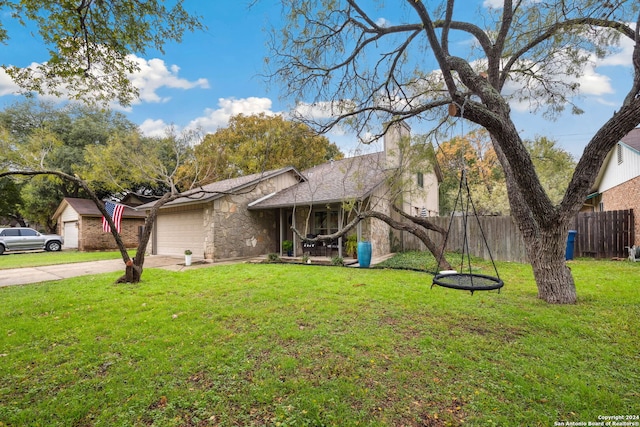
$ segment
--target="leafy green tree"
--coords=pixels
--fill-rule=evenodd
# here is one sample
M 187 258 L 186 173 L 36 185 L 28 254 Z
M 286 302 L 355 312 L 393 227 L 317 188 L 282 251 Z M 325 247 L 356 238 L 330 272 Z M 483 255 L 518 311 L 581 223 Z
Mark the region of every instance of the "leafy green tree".
M 2 219 L 17 220 L 22 226 L 26 226 L 24 219 L 20 213 L 20 209 L 22 202 L 20 187 L 12 180 L 8 178 L 0 179 L 0 204 L 0 224 L 5 225 Z
M 55 169 L 72 175 L 86 169 L 85 150 L 87 146 L 105 145 L 111 135 L 137 133 L 137 126 L 125 118 L 122 114 L 100 109 L 71 104 L 59 109 L 51 103 L 29 101 L 14 104 L 0 113 L 0 126 L 4 131 L 4 143 L 14 145 L 15 151 L 8 148 L 3 149 L 4 156 L 12 155 L 20 159 L 18 163 L 24 166 Z M 63 197 L 87 197 L 86 193 L 78 183 L 62 180 L 52 177 L 36 177 L 31 179 L 22 186 L 22 203 L 21 214 L 31 222 L 40 224 L 50 231 L 54 231 L 56 226 L 51 217 Z M 101 198 L 110 194 L 109 189 L 97 186 L 95 190 Z
M 446 214 L 451 212 L 458 192 L 461 172 L 464 168 L 468 184 L 473 195 L 475 207 L 479 214 L 505 214 L 508 209 L 504 176 L 491 142 L 489 134 L 483 129 L 477 129 L 461 137 L 456 137 L 439 145 L 437 156 L 438 162 L 443 173 L 443 182 L 440 187 L 441 213 Z
M 88 103 L 94 102 L 105 104 L 116 100 L 123 105 L 128 105 L 137 97 L 138 91 L 127 77 L 139 68 L 134 59 L 128 55 L 134 53 L 143 54 L 149 49 L 161 50 L 168 41 L 181 41 L 184 32 L 203 29 L 200 18 L 187 13 L 183 6 L 183 0 L 175 0 L 170 7 L 160 0 L 133 1 L 123 0 L 79 1 L 75 2 L 48 0 L 9 0 L 0 2 L 0 9 L 4 16 L 24 25 L 24 32 L 30 31 L 33 37 L 38 37 L 48 49 L 50 57 L 44 62 L 35 66 L 23 67 L 2 65 L 6 71 L 25 92 L 47 93 L 59 96 L 65 96 Z M 10 35 L 0 22 L 0 42 L 8 43 Z M 28 27 L 36 27 L 36 32 Z
M 103 188 L 112 194 L 122 194 L 132 190 L 143 194 L 161 196 L 167 193 L 188 190 L 196 173 L 191 171 L 191 167 L 195 164 L 193 144 L 195 136 L 192 132 L 176 133 L 170 128 L 164 137 L 145 137 L 137 132 L 115 134 L 103 145 L 86 146 L 86 167 L 79 172 L 93 188 Z
M 40 65 L 26 68 L 3 66 L 7 72 L 24 91 L 67 96 L 88 104 L 94 103 L 105 104 L 116 100 L 123 105 L 129 104 L 138 94 L 128 76 L 138 68 L 130 54 L 144 54 L 147 49 L 162 49 L 166 42 L 180 41 L 184 32 L 203 29 L 200 18 L 190 15 L 183 7 L 183 0 L 175 0 L 170 7 L 160 0 L 135 1 L 115 0 L 64 2 L 49 0 L 0 1 L 0 11 L 23 24 L 35 27 L 38 35 L 49 50 L 50 58 Z M 59 135 L 75 135 L 71 133 L 58 132 L 51 127 L 27 126 L 28 132 L 13 135 L 4 127 L 0 129 L 0 177 L 48 177 L 62 180 L 68 185 L 84 192 L 93 200 L 102 214 L 108 217 L 97 192 L 73 170 L 77 167 L 82 168 L 83 163 L 66 162 L 72 169 L 67 173 L 56 166 L 61 159 L 67 159 L 83 150 L 66 149 Z M 135 259 L 131 259 L 110 218 L 112 233 L 126 265 L 124 280 L 132 282 L 140 281 L 145 250 L 159 207 L 180 196 L 172 184 L 176 172 L 184 159 L 178 157 L 175 169 L 147 177 L 149 181 L 161 182 L 169 189 L 154 206 L 146 220 L 146 231 Z M 0 42 L 7 43 L 8 33 L 0 22 Z M 117 155 L 135 157 L 127 144 Z M 164 156 L 181 155 L 181 149 L 164 151 Z M 69 148 L 72 140 L 80 142 L 84 138 L 71 138 Z M 76 135 L 83 134 L 87 129 L 81 129 Z
M 228 127 L 220 129 L 215 133 L 206 135 L 202 143 L 196 146 L 196 157 L 205 181 L 214 181 L 292 165 L 301 171 L 332 159 L 338 160 L 344 157 L 339 148 L 325 137 L 317 134 L 306 125 L 286 120 L 281 115 L 270 116 L 262 114 L 248 116 L 241 114 L 231 118 Z
M 505 176 L 492 146 L 489 134 L 483 129 L 477 129 L 462 137 L 457 137 L 440 144 L 437 157 L 443 171 L 444 181 L 440 187 L 441 195 L 441 212 L 446 214 L 451 211 L 458 191 L 461 171 L 464 167 L 476 209 L 480 215 L 509 215 L 510 211 Z M 523 141 L 531 157 L 536 173 L 546 193 L 553 203 L 559 203 L 562 199 L 571 179 L 575 164 L 571 155 L 563 149 L 557 147 L 555 141 L 544 137 Z
M 163 138 L 143 138 L 137 133 L 122 135 L 115 134 L 103 145 L 93 145 L 85 147 L 87 166 L 76 173 L 72 174 L 55 169 L 48 169 L 47 152 L 42 158 L 42 162 L 35 162 L 29 157 L 12 155 L 18 150 L 17 145 L 7 144 L 4 147 L 9 153 L 0 164 L 0 179 L 10 176 L 15 177 L 27 177 L 34 179 L 62 180 L 78 186 L 92 200 L 110 223 L 112 233 L 126 266 L 125 273 L 118 282 L 138 282 L 142 275 L 146 249 L 160 208 L 167 203 L 180 197 L 201 197 L 208 192 L 196 181 L 186 182 L 186 178 L 178 173 L 183 164 L 195 164 L 193 146 L 194 136 L 189 133 L 178 135 L 170 132 Z M 115 193 L 129 185 L 131 179 L 162 194 L 146 216 L 144 230 L 135 257 L 131 259 L 114 224 L 105 210 L 102 202 L 94 188 L 107 188 Z M 80 174 L 86 174 L 85 180 Z
M 559 204 L 562 200 L 571 180 L 576 164 L 570 153 L 556 146 L 556 142 L 546 137 L 539 136 L 534 139 L 524 141 L 526 147 L 531 156 L 536 172 L 543 187 L 552 203 Z
M 574 280 L 564 258 L 569 223 L 582 205 L 607 154 L 619 140 L 640 123 L 640 3 L 636 1 L 608 1 L 586 0 L 575 2 L 559 0 L 523 1 L 504 0 L 501 5 L 483 9 L 481 13 L 469 13 L 469 2 L 408 0 L 377 2 L 354 0 L 284 0 L 283 5 L 287 18 L 282 28 L 274 29 L 268 66 L 275 82 L 281 83 L 285 95 L 296 100 L 313 99 L 312 107 L 324 112 L 307 121 L 322 131 L 339 124 L 351 125 L 361 134 L 379 126 L 379 121 L 419 118 L 445 124 L 450 113 L 486 129 L 491 136 L 496 154 L 505 174 L 511 212 L 523 236 L 538 288 L 538 296 L 550 303 L 575 303 L 577 298 Z M 628 59 L 633 68 L 626 82 L 627 93 L 616 113 L 605 122 L 588 143 L 561 201 L 554 205 L 537 175 L 533 161 L 511 116 L 510 101 L 528 102 L 532 108 L 553 116 L 568 107 L 577 114 L 581 109 L 572 101 L 580 88 L 578 81 L 591 55 L 601 56 L 617 50 L 622 37 L 634 43 Z M 398 18 L 394 21 L 382 20 L 388 14 Z

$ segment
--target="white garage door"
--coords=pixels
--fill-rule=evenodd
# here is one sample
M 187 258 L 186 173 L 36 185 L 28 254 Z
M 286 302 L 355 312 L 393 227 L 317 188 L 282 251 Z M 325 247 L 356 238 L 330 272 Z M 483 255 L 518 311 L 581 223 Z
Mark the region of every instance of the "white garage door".
M 155 236 L 157 240 L 156 245 L 157 254 L 162 255 L 170 255 L 183 256 L 186 249 L 192 250 L 194 257 L 204 257 L 204 241 L 203 210 L 197 210 L 167 213 L 160 213 L 157 219 Z
M 64 222 L 63 234 L 64 242 L 63 248 L 67 249 L 78 249 L 78 221 L 69 221 L 70 222 Z

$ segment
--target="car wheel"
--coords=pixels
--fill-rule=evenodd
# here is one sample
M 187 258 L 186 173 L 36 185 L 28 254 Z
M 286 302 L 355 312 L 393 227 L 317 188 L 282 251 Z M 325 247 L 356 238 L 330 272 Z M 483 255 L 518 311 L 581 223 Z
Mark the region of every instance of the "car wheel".
M 48 251 L 59 251 L 61 250 L 61 246 L 60 242 L 56 241 L 51 241 L 49 242 L 48 242 L 45 249 Z
M 2 255 L 4 253 L 5 249 L 5 247 L 4 246 L 0 244 L 0 255 Z

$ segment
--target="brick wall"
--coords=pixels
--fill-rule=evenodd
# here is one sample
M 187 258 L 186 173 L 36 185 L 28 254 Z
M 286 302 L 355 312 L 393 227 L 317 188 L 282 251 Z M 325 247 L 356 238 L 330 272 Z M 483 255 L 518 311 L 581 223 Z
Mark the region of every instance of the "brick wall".
M 80 220 L 79 225 L 80 229 L 79 234 L 78 251 L 108 250 L 118 249 L 115 240 L 112 234 L 103 232 L 101 217 L 91 217 L 83 216 Z M 121 237 L 124 243 L 127 248 L 134 248 L 138 246 L 138 231 L 139 227 L 144 225 L 144 219 L 140 218 L 130 219 L 132 218 L 123 218 L 121 225 Z
M 633 209 L 634 213 L 634 222 L 635 232 L 634 245 L 640 245 L 640 176 L 635 178 L 608 190 L 602 193 L 602 201 L 605 211 Z

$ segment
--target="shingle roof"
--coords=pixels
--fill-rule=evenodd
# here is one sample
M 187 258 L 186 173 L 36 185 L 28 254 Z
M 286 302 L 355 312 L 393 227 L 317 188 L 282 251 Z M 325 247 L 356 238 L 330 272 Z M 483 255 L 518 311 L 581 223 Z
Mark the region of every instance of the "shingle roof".
M 621 142 L 638 151 L 640 151 L 640 128 L 635 128 L 621 139 Z
M 228 193 L 236 192 L 255 184 L 263 180 L 291 171 L 299 174 L 294 167 L 286 167 L 284 168 L 233 178 L 215 182 L 185 192 L 182 194 L 195 194 L 192 196 L 187 196 L 178 198 L 165 204 L 162 208 L 179 205 L 208 202 L 223 196 Z M 150 209 L 156 202 L 152 202 L 136 207 L 139 210 Z
M 75 198 L 65 197 L 64 201 L 76 211 L 79 215 L 84 216 L 97 216 L 101 217 L 102 213 L 98 209 L 93 201 L 89 199 Z M 123 214 L 123 218 L 133 217 L 134 218 L 143 218 L 147 215 L 143 212 L 138 212 L 129 207 L 125 207 Z
M 379 185 L 384 181 L 386 174 L 384 163 L 384 153 L 380 152 L 325 163 L 301 172 L 305 180 L 251 206 L 251 209 L 264 209 L 290 206 L 296 204 L 312 204 L 331 203 L 351 199 L 360 199 L 367 196 Z

